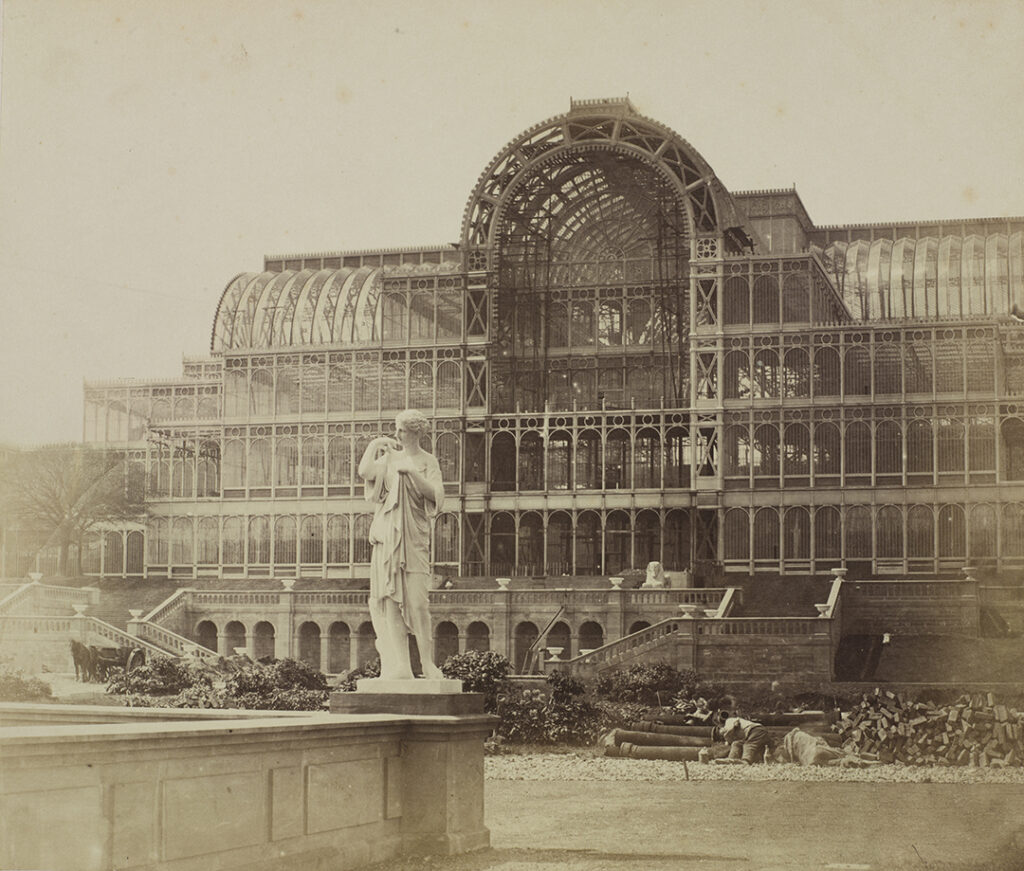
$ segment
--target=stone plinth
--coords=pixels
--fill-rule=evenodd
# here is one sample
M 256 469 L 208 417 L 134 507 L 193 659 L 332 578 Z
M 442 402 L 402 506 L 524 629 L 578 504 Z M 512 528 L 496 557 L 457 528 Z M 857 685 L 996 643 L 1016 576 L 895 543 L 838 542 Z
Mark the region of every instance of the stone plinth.
M 358 679 L 356 692 L 336 692 L 331 694 L 330 711 L 334 713 L 433 715 L 458 715 L 483 713 L 483 695 L 479 693 L 462 693 L 462 681 L 449 679 L 418 679 L 390 680 L 378 678 Z

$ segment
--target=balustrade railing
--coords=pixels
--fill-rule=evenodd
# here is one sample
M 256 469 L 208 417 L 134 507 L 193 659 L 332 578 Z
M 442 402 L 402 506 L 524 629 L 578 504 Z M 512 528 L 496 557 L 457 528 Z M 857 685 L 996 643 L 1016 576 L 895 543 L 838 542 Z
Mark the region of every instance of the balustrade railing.
M 145 615 L 142 619 L 147 622 L 162 623 L 177 615 L 187 606 L 191 591 L 187 589 L 178 589 L 170 596 L 151 610 L 149 614 Z
M 851 597 L 892 598 L 923 598 L 950 599 L 976 596 L 978 588 L 977 582 L 972 580 L 910 580 L 888 581 L 848 581 L 844 585 L 844 596 Z
M 283 594 L 275 591 L 200 591 L 192 590 L 189 598 L 193 604 L 210 607 L 241 606 L 255 605 L 260 606 L 276 606 L 281 604 L 281 598 Z M 312 595 L 308 593 L 298 595 Z
M 135 624 L 138 632 L 138 636 L 128 636 L 137 639 L 143 639 L 146 643 L 147 648 L 155 650 L 163 655 L 171 653 L 181 656 L 188 655 L 195 655 L 205 661 L 215 661 L 219 658 L 218 654 L 187 638 L 156 624 L 148 622 L 140 622 Z
M 95 603 L 95 591 L 91 588 L 68 587 L 42 584 L 33 582 L 17 586 L 0 600 L 0 614 L 10 614 L 20 607 L 26 605 L 44 604 L 50 606 L 64 606 L 70 609 L 73 605 Z
M 297 605 L 341 605 L 368 606 L 369 590 L 356 590 L 354 591 L 313 591 L 294 593 L 294 600 Z
M 46 635 L 48 634 L 61 635 L 66 637 L 71 635 L 74 622 L 79 618 L 73 616 L 63 617 L 34 616 L 30 615 L 1 615 L 0 620 L 0 636 Z
M 672 617 L 658 622 L 639 631 L 623 637 L 594 650 L 567 660 L 567 663 L 574 665 L 595 665 L 614 661 L 631 652 L 651 645 L 670 635 L 678 634 L 684 623 L 688 629 L 695 621 Z
M 30 599 L 33 587 L 38 586 L 37 584 L 27 583 L 16 587 L 0 599 L 0 614 L 10 614 L 21 603 Z
M 729 635 L 788 636 L 805 636 L 825 633 L 827 629 L 823 621 L 811 618 L 777 618 L 735 617 L 697 621 L 695 631 L 698 635 L 715 636 Z

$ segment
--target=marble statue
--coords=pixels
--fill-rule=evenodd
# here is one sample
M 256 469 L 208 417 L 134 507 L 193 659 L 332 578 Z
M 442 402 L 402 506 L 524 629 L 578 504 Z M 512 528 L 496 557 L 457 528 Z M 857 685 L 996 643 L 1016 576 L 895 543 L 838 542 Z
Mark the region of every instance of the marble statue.
M 434 663 L 428 593 L 432 578 L 429 554 L 431 519 L 442 507 L 445 492 L 438 460 L 421 447 L 421 439 L 429 430 L 429 421 L 420 411 L 406 410 L 397 415 L 395 437 L 380 436 L 369 443 L 359 463 L 358 473 L 365 483 L 366 500 L 374 504 L 374 514 L 369 533 L 371 547 L 369 608 L 381 665 L 381 680 L 413 679 L 408 639 L 409 631 L 416 637 L 424 678 L 443 679 L 441 671 Z

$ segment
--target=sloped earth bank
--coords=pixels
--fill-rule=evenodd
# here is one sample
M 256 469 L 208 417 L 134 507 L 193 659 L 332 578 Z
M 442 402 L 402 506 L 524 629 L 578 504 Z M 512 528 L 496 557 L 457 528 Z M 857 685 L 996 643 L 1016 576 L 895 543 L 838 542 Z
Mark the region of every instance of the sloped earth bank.
M 890 777 L 897 766 L 884 766 L 870 772 L 836 772 L 865 778 L 859 781 L 825 782 L 809 779 L 811 770 L 781 765 L 753 768 L 689 764 L 690 782 L 679 763 L 559 756 L 487 758 L 486 821 L 491 833 L 491 849 L 472 854 L 441 858 L 412 858 L 386 864 L 388 871 L 557 871 L 686 871 L 772 871 L 928 869 L 937 871 L 1019 871 L 1024 867 L 1024 778 L 1003 779 L 1009 772 L 971 772 L 979 780 L 954 783 L 883 781 L 880 771 L 888 768 Z M 777 778 L 787 770 L 800 781 L 742 779 L 768 776 L 770 768 Z

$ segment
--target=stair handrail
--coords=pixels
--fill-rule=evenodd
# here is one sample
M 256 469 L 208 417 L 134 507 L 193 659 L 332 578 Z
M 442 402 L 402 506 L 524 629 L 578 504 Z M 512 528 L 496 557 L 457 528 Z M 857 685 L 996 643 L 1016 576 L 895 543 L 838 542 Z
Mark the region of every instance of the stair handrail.
M 168 651 L 158 646 L 131 634 L 97 617 L 81 614 L 68 619 L 75 621 L 87 621 L 88 629 L 124 647 L 140 647 L 145 649 L 149 652 L 164 656 L 168 655 Z
M 217 662 L 220 657 L 218 653 L 207 648 L 192 640 L 156 623 L 142 621 L 132 622 L 138 633 L 135 637 L 140 639 L 149 638 L 145 643 L 152 647 L 159 647 L 161 655 L 171 655 L 178 656 L 193 655 L 204 661 Z
M 636 632 L 624 636 L 599 647 L 566 660 L 566 664 L 577 664 L 590 663 L 610 659 L 609 655 L 618 649 L 629 650 L 670 634 L 677 634 L 679 628 L 678 624 L 689 618 L 671 617 L 657 622 Z
M 147 614 L 141 618 L 142 622 L 153 623 L 159 624 L 159 619 L 164 619 L 180 607 L 185 604 L 185 600 L 192 591 L 190 588 L 178 588 L 167 598 L 156 606 Z M 181 605 L 177 604 L 181 599 Z
M 30 594 L 32 590 L 38 584 L 35 582 L 26 582 L 19 587 L 0 599 L 0 614 L 5 614 L 9 613 L 11 608 L 23 599 L 27 598 Z

